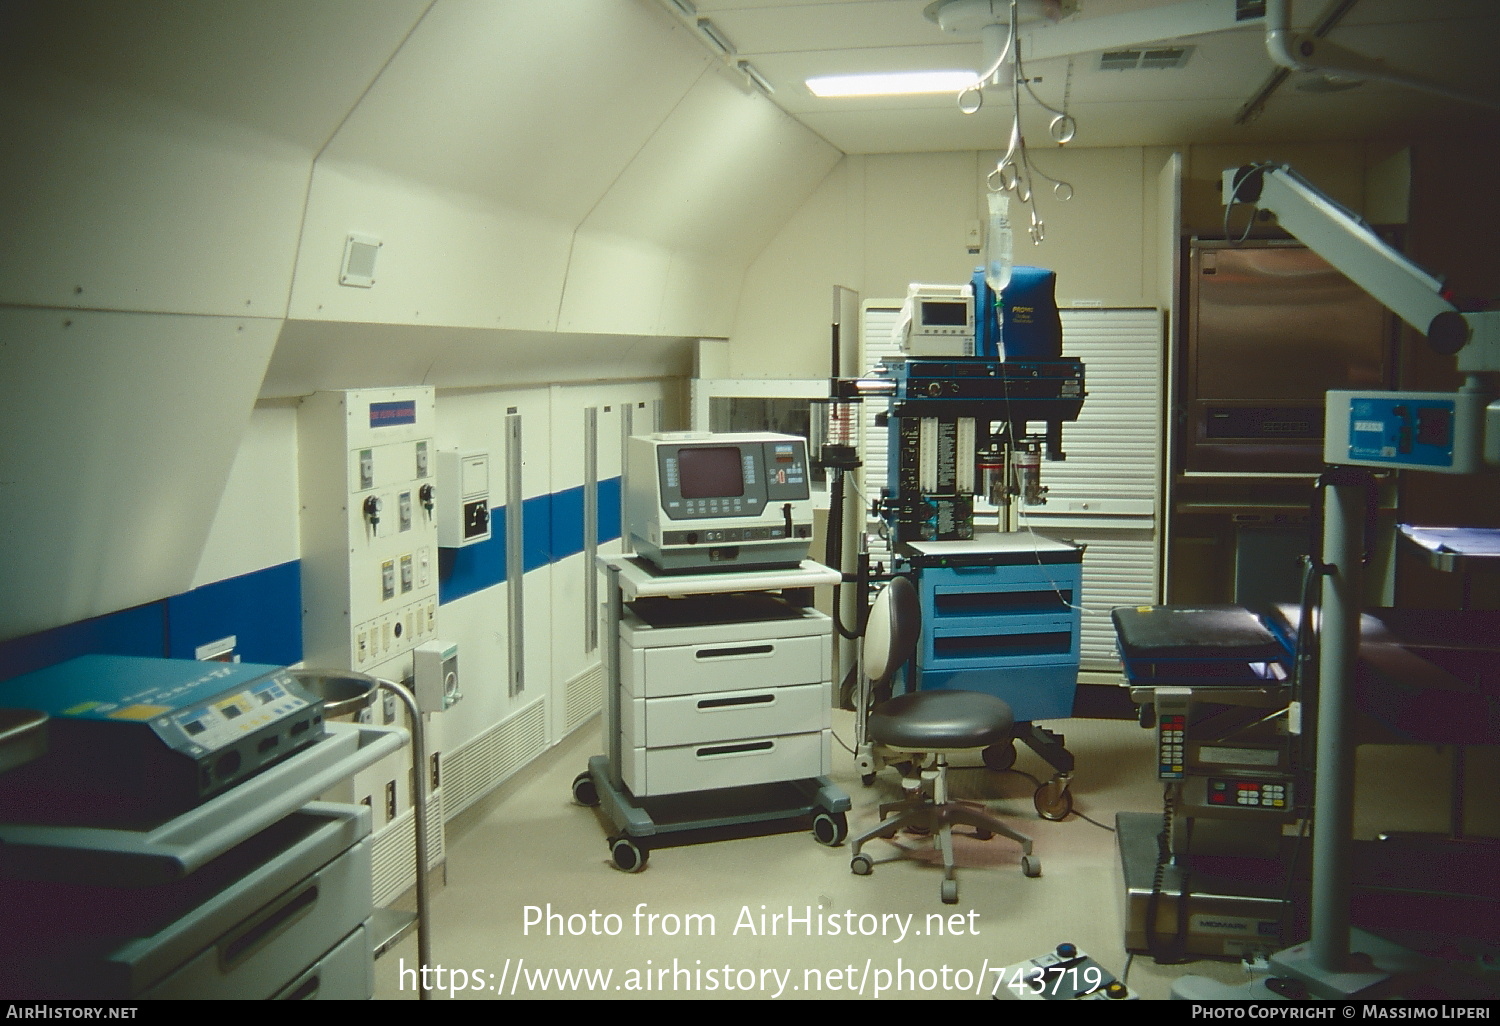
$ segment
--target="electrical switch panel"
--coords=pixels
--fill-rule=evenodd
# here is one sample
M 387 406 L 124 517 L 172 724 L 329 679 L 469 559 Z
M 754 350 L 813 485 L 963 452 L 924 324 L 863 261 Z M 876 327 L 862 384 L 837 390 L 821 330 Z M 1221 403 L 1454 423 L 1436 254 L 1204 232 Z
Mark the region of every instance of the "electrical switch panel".
M 410 675 L 412 649 L 436 638 L 438 593 L 435 566 L 441 497 L 436 495 L 435 396 L 431 387 L 319 392 L 304 399 L 298 415 L 303 552 L 304 660 L 311 665 L 347 668 L 398 680 Z

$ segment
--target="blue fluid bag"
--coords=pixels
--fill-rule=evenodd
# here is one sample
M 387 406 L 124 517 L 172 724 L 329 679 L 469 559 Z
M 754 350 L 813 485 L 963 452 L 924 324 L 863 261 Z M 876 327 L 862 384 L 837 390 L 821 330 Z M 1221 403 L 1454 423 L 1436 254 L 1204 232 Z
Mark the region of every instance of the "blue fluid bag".
M 1011 281 L 1002 292 L 1003 319 L 1000 333 L 1004 359 L 1014 361 L 1043 361 L 1060 359 L 1062 346 L 1061 325 L 1055 298 L 1056 272 L 1047 269 L 1027 266 L 1014 266 Z M 978 338 L 976 334 L 976 352 L 981 352 Z M 976 281 L 983 282 L 983 274 L 978 274 Z

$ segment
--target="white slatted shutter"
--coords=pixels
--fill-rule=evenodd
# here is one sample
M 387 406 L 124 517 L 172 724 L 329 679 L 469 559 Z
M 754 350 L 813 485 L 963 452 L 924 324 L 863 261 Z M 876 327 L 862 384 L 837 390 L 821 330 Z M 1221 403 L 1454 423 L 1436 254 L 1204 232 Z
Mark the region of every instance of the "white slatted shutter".
M 1163 329 L 1161 312 L 1153 309 L 1069 309 L 1061 311 L 1065 356 L 1084 361 L 1086 399 L 1078 420 L 1063 426 L 1064 461 L 1042 463 L 1042 482 L 1049 488 L 1046 506 L 1022 508 L 1022 524 L 1050 536 L 1065 538 L 1087 546 L 1083 560 L 1081 670 L 1114 673 L 1120 668 L 1110 610 L 1119 605 L 1152 605 L 1159 601 L 1161 582 L 1159 556 L 1163 437 Z

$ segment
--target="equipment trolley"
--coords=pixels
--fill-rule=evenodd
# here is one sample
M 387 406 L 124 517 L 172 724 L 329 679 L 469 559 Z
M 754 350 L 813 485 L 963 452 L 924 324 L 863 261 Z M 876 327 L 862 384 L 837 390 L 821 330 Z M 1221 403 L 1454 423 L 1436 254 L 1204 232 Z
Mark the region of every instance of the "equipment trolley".
M 605 638 L 607 753 L 595 756 L 573 782 L 573 797 L 582 805 L 600 808 L 607 820 L 612 863 L 621 871 L 636 872 L 645 867 L 652 846 L 779 830 L 810 817 L 816 841 L 835 847 L 846 837 L 850 797 L 831 783 L 831 620 L 811 607 L 813 588 L 838 583 L 839 573 L 807 559 L 791 569 L 661 574 L 635 556 L 600 556 L 599 567 L 608 577 Z

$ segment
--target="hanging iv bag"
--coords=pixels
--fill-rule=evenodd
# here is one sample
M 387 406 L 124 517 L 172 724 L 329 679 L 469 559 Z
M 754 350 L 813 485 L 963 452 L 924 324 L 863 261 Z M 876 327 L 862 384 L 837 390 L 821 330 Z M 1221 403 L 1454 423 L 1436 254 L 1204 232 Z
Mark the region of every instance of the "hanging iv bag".
M 986 233 L 985 280 L 997 297 L 1011 281 L 1012 267 L 1012 233 L 1008 213 L 1009 197 L 1003 192 L 989 192 L 988 197 L 988 229 Z

